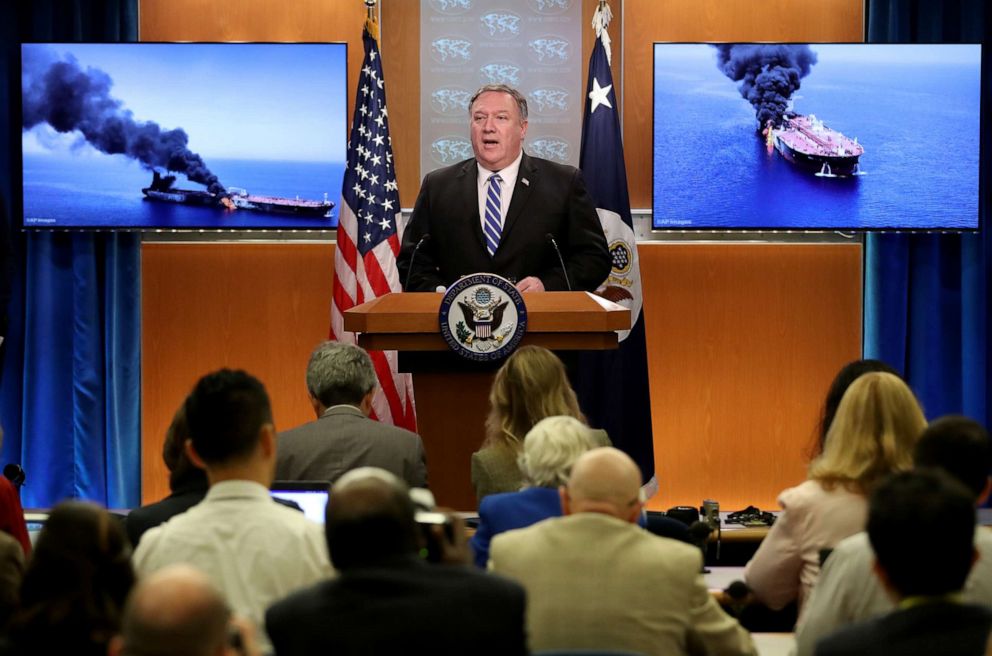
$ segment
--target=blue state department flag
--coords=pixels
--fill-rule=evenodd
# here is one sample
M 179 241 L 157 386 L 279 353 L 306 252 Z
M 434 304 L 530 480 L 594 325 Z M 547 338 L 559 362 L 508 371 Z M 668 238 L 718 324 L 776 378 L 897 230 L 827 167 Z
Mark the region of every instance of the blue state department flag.
M 619 332 L 620 348 L 614 351 L 585 352 L 580 358 L 578 392 L 582 408 L 592 425 L 605 429 L 616 447 L 628 453 L 640 467 L 648 494 L 653 495 L 656 491 L 650 397 L 639 265 L 631 215 L 619 119 L 609 59 L 609 38 L 606 28 L 610 18 L 609 6 L 602 3 L 594 19 L 597 38 L 591 55 L 583 120 L 580 166 L 589 192 L 596 204 L 612 260 L 611 272 L 597 292 L 608 299 L 631 309 L 632 330 Z

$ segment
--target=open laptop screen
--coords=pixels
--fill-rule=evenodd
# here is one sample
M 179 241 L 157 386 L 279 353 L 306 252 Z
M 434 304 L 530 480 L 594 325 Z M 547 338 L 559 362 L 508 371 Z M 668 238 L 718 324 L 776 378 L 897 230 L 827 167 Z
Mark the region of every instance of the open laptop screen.
M 325 510 L 329 494 L 329 484 L 325 481 L 275 481 L 271 488 L 271 495 L 275 498 L 296 503 L 303 511 L 306 517 L 322 525 L 325 521 Z

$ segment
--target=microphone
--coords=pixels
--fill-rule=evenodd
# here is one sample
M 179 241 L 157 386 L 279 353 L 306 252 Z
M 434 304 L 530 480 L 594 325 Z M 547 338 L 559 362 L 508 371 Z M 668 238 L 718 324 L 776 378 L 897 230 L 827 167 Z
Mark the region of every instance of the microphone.
M 548 232 L 545 236 L 545 239 L 552 245 L 556 253 L 563 271 L 566 284 L 568 291 L 572 291 L 572 289 L 565 264 L 557 243 L 552 233 Z
M 417 243 L 411 255 L 407 274 L 403 288 L 403 291 L 408 291 L 409 284 L 411 275 L 414 267 L 413 267 L 416 255 L 422 245 L 430 240 L 431 237 L 429 233 L 425 233 Z

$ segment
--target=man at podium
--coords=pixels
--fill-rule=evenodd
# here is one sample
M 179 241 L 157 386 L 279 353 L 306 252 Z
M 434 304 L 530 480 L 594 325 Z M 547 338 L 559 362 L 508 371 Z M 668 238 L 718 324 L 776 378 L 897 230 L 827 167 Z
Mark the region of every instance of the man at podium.
M 577 168 L 526 155 L 521 146 L 527 130 L 527 100 L 520 92 L 506 85 L 486 85 L 479 89 L 469 103 L 471 141 L 475 157 L 426 175 L 404 236 L 397 264 L 405 291 L 433 291 L 447 287 L 463 275 L 481 272 L 498 274 L 513 281 L 521 292 L 536 291 L 593 290 L 607 278 L 611 266 L 605 238 L 593 203 Z

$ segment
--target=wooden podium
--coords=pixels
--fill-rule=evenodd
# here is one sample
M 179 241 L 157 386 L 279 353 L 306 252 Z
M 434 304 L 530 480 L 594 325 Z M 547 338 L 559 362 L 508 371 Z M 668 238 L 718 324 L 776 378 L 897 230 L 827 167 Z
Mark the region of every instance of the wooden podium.
M 479 449 L 484 437 L 484 423 L 488 410 L 488 395 L 493 375 L 500 363 L 480 364 L 463 359 L 451 351 L 441 336 L 438 318 L 442 293 L 391 293 L 344 312 L 344 329 L 358 334 L 358 344 L 368 350 L 395 350 L 400 352 L 400 371 L 413 373 L 418 427 L 426 449 L 430 487 L 439 504 L 465 511 L 476 510 L 477 504 L 470 480 L 470 459 L 473 452 Z M 630 310 L 587 292 L 531 292 L 523 295 L 527 309 L 528 323 L 521 345 L 533 344 L 557 351 L 616 349 L 618 344 L 616 331 L 630 328 Z

